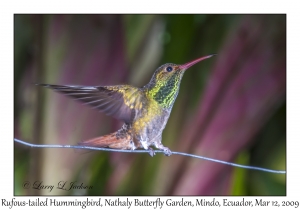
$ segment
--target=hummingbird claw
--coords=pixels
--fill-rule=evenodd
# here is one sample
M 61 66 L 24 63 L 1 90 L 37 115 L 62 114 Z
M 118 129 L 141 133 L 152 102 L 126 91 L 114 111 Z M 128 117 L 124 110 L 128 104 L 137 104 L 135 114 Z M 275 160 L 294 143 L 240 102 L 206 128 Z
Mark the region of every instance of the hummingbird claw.
M 161 142 L 156 142 L 155 145 L 155 147 L 163 151 L 165 156 L 170 156 L 172 154 L 171 150 L 167 147 L 163 146 Z
M 170 149 L 166 147 L 166 148 L 163 149 L 165 157 L 166 156 L 170 156 L 172 153 Z
M 152 158 L 155 154 L 155 152 L 154 151 L 150 146 L 148 150 L 149 152 L 149 154 Z

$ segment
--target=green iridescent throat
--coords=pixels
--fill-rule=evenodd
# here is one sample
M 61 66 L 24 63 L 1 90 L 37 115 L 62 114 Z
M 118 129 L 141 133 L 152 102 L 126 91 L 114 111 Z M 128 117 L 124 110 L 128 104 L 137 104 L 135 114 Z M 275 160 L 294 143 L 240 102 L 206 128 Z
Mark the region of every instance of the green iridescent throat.
M 173 105 L 178 94 L 181 80 L 182 76 L 183 75 L 179 73 L 175 73 L 166 79 L 161 79 L 157 81 L 152 81 L 151 79 L 150 83 L 144 88 L 147 88 L 148 94 L 164 108 L 172 108 Z

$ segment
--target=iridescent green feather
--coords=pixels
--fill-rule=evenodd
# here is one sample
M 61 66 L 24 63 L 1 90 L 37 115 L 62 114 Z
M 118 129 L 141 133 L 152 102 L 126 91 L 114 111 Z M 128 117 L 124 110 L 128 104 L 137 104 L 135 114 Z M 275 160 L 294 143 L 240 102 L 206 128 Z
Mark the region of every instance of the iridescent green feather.
M 161 67 L 156 71 L 148 85 L 145 86 L 146 92 L 149 96 L 155 100 L 158 104 L 164 108 L 168 109 L 172 107 L 178 94 L 181 80 L 182 77 L 184 72 L 175 70 L 171 73 L 167 72 L 164 71 L 165 66 L 174 65 L 172 64 L 168 64 Z

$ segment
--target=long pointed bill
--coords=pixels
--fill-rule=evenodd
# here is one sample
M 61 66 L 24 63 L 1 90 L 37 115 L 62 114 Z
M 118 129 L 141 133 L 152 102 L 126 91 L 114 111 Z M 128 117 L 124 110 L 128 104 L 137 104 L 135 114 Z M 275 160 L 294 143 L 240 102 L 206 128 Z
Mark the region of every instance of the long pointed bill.
M 204 60 L 212 57 L 213 56 L 218 55 L 216 54 L 212 54 L 207 56 L 201 57 L 199 58 L 189 62 L 185 64 L 179 66 L 179 67 L 181 70 L 185 70 L 197 63 Z

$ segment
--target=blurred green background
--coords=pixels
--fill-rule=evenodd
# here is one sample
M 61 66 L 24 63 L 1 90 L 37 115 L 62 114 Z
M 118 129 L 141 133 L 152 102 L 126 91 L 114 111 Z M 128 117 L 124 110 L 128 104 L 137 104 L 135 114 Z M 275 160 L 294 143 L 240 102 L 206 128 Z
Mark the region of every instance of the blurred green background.
M 80 141 L 113 132 L 121 127 L 121 122 L 66 97 L 44 88 L 35 86 L 34 83 L 86 85 L 106 85 L 129 84 L 140 87 L 148 83 L 156 68 L 165 63 L 183 64 L 198 57 L 214 53 L 219 54 L 196 65 L 186 72 L 183 78 L 180 91 L 163 135 L 163 144 L 173 150 L 244 164 L 281 170 L 286 170 L 286 15 L 14 15 L 14 137 L 33 143 L 42 144 L 76 144 Z M 159 154 L 152 158 L 147 154 L 135 154 L 98 152 L 78 153 L 71 149 L 46 149 L 30 148 L 14 143 L 14 195 L 286 195 L 286 176 L 282 174 L 275 174 L 236 168 L 216 163 L 174 155 L 169 157 Z M 92 189 L 59 190 L 33 189 L 34 181 L 44 186 L 53 184 L 55 189 L 60 181 L 86 186 L 92 186 Z M 27 180 L 32 186 L 25 190 L 23 184 Z

